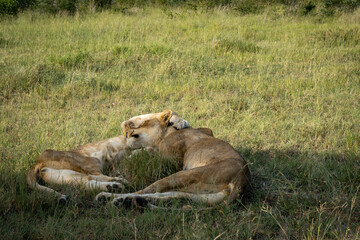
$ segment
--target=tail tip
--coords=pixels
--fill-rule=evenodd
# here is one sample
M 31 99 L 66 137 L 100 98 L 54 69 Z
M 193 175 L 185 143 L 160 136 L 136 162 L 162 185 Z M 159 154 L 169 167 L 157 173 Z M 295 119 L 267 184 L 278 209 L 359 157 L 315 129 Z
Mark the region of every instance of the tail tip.
M 67 201 L 66 196 L 67 195 L 62 195 L 59 200 L 59 205 L 65 205 Z

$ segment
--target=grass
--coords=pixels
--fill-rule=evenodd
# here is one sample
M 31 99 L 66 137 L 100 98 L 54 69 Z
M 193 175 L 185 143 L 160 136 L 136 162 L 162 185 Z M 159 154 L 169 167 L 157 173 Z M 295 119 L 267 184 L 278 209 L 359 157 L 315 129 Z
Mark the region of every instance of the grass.
M 213 11 L 145 8 L 126 14 L 106 12 L 70 17 L 25 13 L 14 19 L 3 19 L 0 26 L 0 199 L 0 236 L 6 239 L 29 238 L 55 238 L 78 239 L 112 238 L 133 239 L 270 239 L 355 239 L 360 237 L 359 191 L 360 181 L 360 44 L 359 11 L 331 18 L 278 16 L 266 11 L 262 14 L 241 16 L 225 9 Z M 41 152 L 49 148 L 63 150 L 82 144 L 121 134 L 120 122 L 138 114 L 161 111 L 165 109 L 175 110 L 195 127 L 210 127 L 218 138 L 228 141 L 249 161 L 252 174 L 252 185 L 243 198 L 229 206 L 216 206 L 213 210 L 205 211 L 194 210 L 189 212 L 146 210 L 142 212 L 100 205 L 93 201 L 95 194 L 64 186 L 56 187 L 71 197 L 67 206 L 57 206 L 55 198 L 28 189 L 25 180 L 27 170 Z M 126 191 L 140 189 L 158 179 L 174 172 L 179 167 L 171 160 L 145 155 L 132 159 L 125 159 L 115 171 L 106 170 L 111 175 L 123 175 L 133 183 Z M 174 206 L 185 204 L 175 202 Z

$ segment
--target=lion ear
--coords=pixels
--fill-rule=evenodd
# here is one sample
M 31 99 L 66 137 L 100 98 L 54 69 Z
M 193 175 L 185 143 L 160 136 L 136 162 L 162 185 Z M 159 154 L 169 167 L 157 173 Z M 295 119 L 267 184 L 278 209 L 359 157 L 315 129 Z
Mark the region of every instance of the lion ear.
M 162 125 L 168 125 L 169 122 L 172 116 L 172 111 L 170 110 L 166 110 L 162 112 L 158 118 L 158 119 Z
M 129 129 L 133 129 L 135 128 L 135 124 L 131 121 L 125 121 L 123 122 L 122 122 L 121 126 L 124 132 Z

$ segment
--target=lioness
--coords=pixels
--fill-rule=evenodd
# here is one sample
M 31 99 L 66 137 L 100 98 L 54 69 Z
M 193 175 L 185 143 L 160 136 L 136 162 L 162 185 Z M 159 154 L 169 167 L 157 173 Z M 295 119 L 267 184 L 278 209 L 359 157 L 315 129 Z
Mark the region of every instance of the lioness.
M 132 149 L 143 148 L 150 148 L 158 150 L 161 154 L 167 157 L 177 157 L 183 160 L 183 170 L 157 181 L 144 189 L 134 193 L 124 194 L 113 194 L 104 192 L 97 195 L 96 199 L 100 201 L 109 200 L 111 196 L 115 197 L 112 203 L 118 205 L 128 199 L 165 200 L 176 198 L 188 198 L 195 201 L 204 202 L 212 204 L 226 200 L 227 204 L 235 199 L 241 194 L 248 183 L 250 175 L 247 162 L 227 143 L 212 136 L 212 131 L 209 129 L 200 129 L 188 128 L 177 130 L 168 126 L 172 115 L 172 111 L 164 111 L 158 118 L 147 120 L 137 127 L 131 120 L 123 123 L 125 129 L 127 140 L 127 146 Z
M 36 164 L 32 166 L 27 175 L 27 182 L 30 187 L 56 194 L 59 198 L 59 202 L 66 203 L 66 195 L 61 194 L 50 188 L 39 184 L 42 182 L 53 184 L 73 184 L 82 186 L 86 189 L 98 189 L 106 191 L 121 189 L 125 186 L 121 183 L 128 183 L 127 179 L 116 177 L 110 177 L 102 174 L 103 167 L 106 163 L 112 165 L 130 152 L 127 146 L 125 135 L 83 145 L 68 151 L 63 151 L 47 150 L 40 155 Z M 134 127 L 141 125 L 144 121 L 161 117 L 161 113 L 150 114 L 142 115 L 131 118 Z M 189 123 L 174 113 L 171 117 L 169 124 L 179 129 L 188 127 Z M 125 128 L 124 124 L 121 125 Z

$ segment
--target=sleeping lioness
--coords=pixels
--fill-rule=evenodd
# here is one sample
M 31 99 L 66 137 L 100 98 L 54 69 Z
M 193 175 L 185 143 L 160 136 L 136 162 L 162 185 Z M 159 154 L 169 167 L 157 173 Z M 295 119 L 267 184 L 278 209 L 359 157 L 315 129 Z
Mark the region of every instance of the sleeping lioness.
M 113 204 L 117 205 L 127 199 L 166 200 L 173 198 L 188 198 L 196 201 L 209 203 L 211 204 L 224 201 L 229 203 L 238 197 L 249 183 L 249 179 L 250 173 L 246 162 L 231 145 L 223 141 L 212 136 L 212 131 L 209 129 L 200 129 L 188 128 L 177 130 L 169 126 L 169 122 L 172 115 L 172 111 L 164 111 L 158 118 L 145 121 L 137 127 L 131 120 L 124 123 L 127 141 L 127 146 L 132 149 L 145 148 L 150 148 L 158 151 L 163 155 L 167 157 L 177 157 L 183 161 L 183 170 L 155 182 L 144 189 L 134 193 L 124 194 L 114 194 Z M 103 192 L 97 195 L 96 200 L 109 200 L 112 194 Z
M 61 203 L 66 203 L 66 196 L 41 183 L 54 184 L 71 184 L 81 186 L 87 189 L 99 189 L 105 191 L 110 190 L 121 189 L 124 187 L 122 183 L 128 183 L 127 179 L 103 175 L 102 170 L 105 164 L 113 165 L 117 161 L 131 152 L 126 143 L 127 139 L 124 135 L 96 142 L 86 144 L 70 150 L 65 151 L 47 150 L 40 155 L 37 162 L 32 166 L 28 173 L 27 180 L 29 187 L 57 195 Z M 141 125 L 144 121 L 161 117 L 161 113 L 153 113 L 144 115 L 137 116 L 130 119 L 134 127 Z M 176 114 L 172 114 L 169 124 L 178 129 L 185 128 L 189 126 L 188 122 L 180 117 Z

